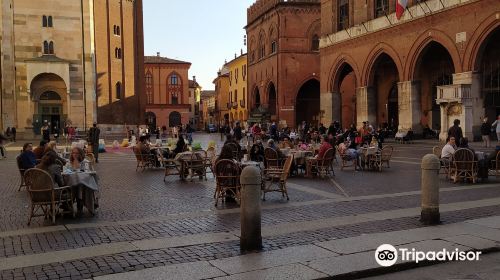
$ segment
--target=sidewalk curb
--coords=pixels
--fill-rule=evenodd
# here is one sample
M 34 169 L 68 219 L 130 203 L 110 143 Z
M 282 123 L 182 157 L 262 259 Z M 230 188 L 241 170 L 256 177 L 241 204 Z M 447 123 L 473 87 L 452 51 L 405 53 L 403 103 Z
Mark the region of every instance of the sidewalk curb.
M 329 279 L 342 280 L 350 280 L 370 277 L 379 276 L 391 273 L 400 272 L 413 269 L 418 268 L 436 265 L 447 263 L 451 263 L 453 261 L 433 261 L 425 260 L 418 263 L 414 262 L 408 262 L 396 264 L 392 266 L 388 267 L 381 267 L 363 270 L 350 272 L 333 276 L 330 276 L 322 278 L 318 278 L 318 280 L 325 280 Z M 476 251 L 481 251 L 481 256 L 486 255 L 492 253 L 500 252 L 500 246 L 479 250 L 473 250 L 475 249 L 465 251 L 465 252 Z

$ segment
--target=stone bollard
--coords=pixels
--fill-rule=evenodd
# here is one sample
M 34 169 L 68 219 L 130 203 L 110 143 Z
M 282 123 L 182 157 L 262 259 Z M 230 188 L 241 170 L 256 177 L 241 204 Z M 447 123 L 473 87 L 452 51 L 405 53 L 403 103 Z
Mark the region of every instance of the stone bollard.
M 428 154 L 423 157 L 421 167 L 422 171 L 421 192 L 421 223 L 428 225 L 435 225 L 440 223 L 439 202 L 439 179 L 440 161 L 437 156 L 432 154 Z
M 261 173 L 258 167 L 252 166 L 246 166 L 243 170 L 240 177 L 241 189 L 241 226 L 240 249 L 242 252 L 258 250 L 262 250 L 261 221 Z

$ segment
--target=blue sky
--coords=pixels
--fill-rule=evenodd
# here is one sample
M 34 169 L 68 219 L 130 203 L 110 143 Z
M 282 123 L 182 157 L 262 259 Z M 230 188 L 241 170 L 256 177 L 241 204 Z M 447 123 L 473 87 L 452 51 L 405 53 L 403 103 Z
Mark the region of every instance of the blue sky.
M 194 74 L 204 90 L 214 89 L 212 82 L 216 77 L 218 69 L 222 66 L 225 60 L 229 61 L 234 58 L 235 53 L 240 54 L 240 49 L 246 49 L 242 42 L 246 31 L 242 28 L 246 25 L 246 10 L 256 0 L 144 0 L 144 22 L 145 44 L 145 55 L 155 55 L 158 51 L 164 56 L 193 63 L 189 72 L 190 80 Z

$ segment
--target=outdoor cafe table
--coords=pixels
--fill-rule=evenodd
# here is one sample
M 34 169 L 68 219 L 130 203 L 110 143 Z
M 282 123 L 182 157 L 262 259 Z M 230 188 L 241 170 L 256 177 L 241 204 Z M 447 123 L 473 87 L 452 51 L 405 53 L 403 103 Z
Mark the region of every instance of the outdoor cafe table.
M 186 152 L 179 153 L 175 156 L 174 160 L 179 163 L 180 169 L 180 176 L 182 180 L 186 180 L 186 167 L 187 163 L 191 160 L 193 152 L 194 154 L 195 152 L 196 157 L 200 159 L 204 159 L 205 155 L 202 151 L 197 151 L 191 152 L 193 151 L 188 151 Z
M 71 186 L 73 193 L 78 200 L 82 201 L 84 205 L 92 215 L 95 215 L 95 210 L 98 203 L 99 188 L 97 183 L 98 181 L 97 173 L 93 171 L 88 171 L 84 172 L 78 171 L 72 171 L 66 168 L 62 174 L 65 185 Z
M 294 161 L 296 165 L 301 165 L 305 164 L 305 159 L 314 155 L 314 152 L 310 150 L 299 150 L 286 148 L 281 150 L 285 156 L 293 155 L 294 157 Z
M 363 165 L 365 165 L 369 168 L 376 168 L 380 167 L 375 164 L 374 163 L 374 158 L 375 160 L 379 153 L 379 151 L 378 147 L 361 147 L 360 150 L 360 154 Z

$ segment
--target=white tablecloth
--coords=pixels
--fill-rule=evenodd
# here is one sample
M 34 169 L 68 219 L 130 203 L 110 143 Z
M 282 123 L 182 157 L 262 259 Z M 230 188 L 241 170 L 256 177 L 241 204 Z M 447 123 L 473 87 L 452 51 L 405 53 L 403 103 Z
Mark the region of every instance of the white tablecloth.
M 64 181 L 65 185 L 71 186 L 73 194 L 77 199 L 83 202 L 83 203 L 90 213 L 95 214 L 95 209 L 98 205 L 99 189 L 97 182 L 98 182 L 97 172 L 63 172 L 62 174 Z

